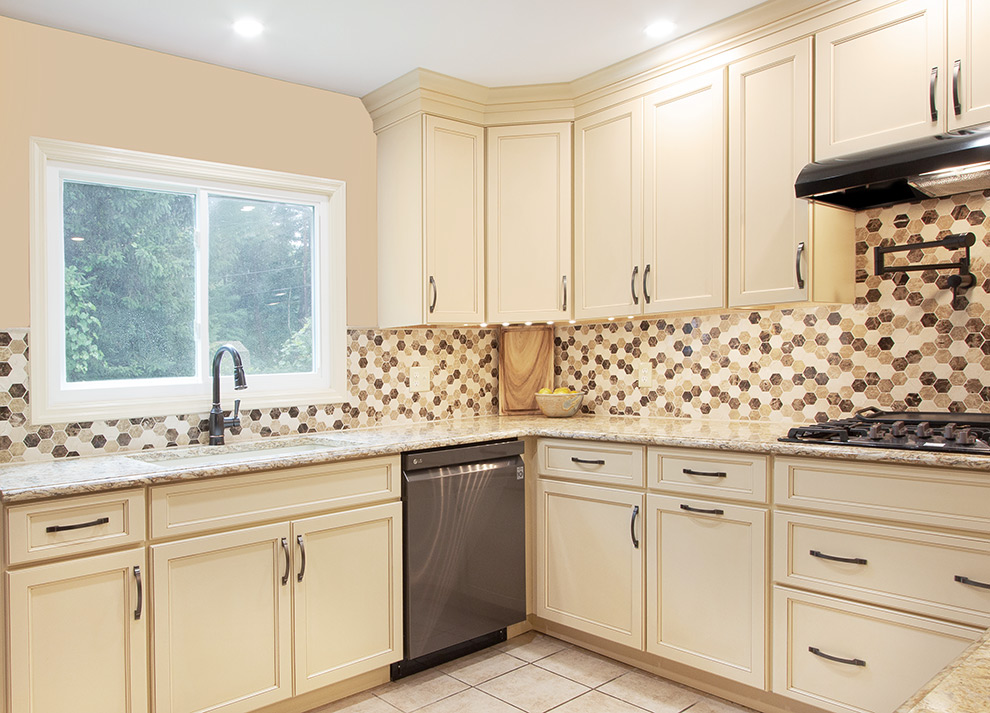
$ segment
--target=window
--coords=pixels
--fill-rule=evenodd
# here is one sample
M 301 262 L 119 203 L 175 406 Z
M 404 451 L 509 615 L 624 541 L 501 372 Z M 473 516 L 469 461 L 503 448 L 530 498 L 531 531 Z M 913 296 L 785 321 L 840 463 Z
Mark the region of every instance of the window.
M 211 361 L 217 346 L 232 343 L 244 359 L 249 389 L 238 394 L 249 408 L 343 401 L 345 391 L 344 186 L 343 182 L 56 141 L 34 140 L 32 267 L 32 420 L 37 423 L 206 412 L 211 404 Z M 224 394 L 231 394 L 230 359 L 224 361 Z

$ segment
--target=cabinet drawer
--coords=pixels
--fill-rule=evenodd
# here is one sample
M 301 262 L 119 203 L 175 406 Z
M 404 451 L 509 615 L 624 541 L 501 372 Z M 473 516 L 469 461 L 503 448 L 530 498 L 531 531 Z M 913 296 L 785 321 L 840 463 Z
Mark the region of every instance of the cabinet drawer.
M 716 451 L 651 447 L 647 450 L 647 473 L 648 485 L 652 489 L 697 495 L 704 497 L 730 498 L 765 503 L 767 498 L 768 460 L 766 456 Z
M 776 581 L 958 621 L 981 627 L 990 626 L 990 540 L 932 533 L 883 525 L 871 525 L 824 517 L 777 513 L 775 517 L 774 564 Z
M 133 490 L 17 505 L 8 508 L 7 529 L 7 560 L 11 565 L 70 555 L 74 555 L 142 542 L 145 537 L 145 503 L 143 491 Z
M 774 461 L 774 502 L 779 506 L 803 508 L 882 519 L 896 520 L 944 528 L 957 528 L 990 533 L 990 473 L 946 469 L 835 461 L 823 459 L 776 457 Z
M 537 453 L 538 470 L 541 475 L 564 478 L 598 484 L 607 484 L 644 487 L 644 476 L 643 461 L 644 451 L 643 446 L 575 440 L 539 439 Z
M 155 487 L 151 491 L 151 537 L 157 538 L 244 525 L 275 519 L 286 519 L 299 515 L 395 499 L 400 497 L 400 460 L 398 456 L 301 467 L 250 475 Z
M 843 713 L 890 713 L 983 634 L 981 630 L 830 598 L 777 587 L 774 592 L 774 692 L 832 711 Z

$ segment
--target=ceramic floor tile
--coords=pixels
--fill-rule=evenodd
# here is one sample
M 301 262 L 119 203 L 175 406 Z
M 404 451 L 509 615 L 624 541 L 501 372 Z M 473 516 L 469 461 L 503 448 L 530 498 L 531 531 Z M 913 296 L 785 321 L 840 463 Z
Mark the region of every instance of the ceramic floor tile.
M 679 713 L 699 702 L 704 695 L 661 678 L 644 673 L 633 671 L 609 682 L 598 688 L 602 692 L 655 713 Z
M 499 699 L 482 692 L 474 687 L 463 692 L 454 695 L 420 709 L 417 713 L 521 713 L 519 709 Z
M 373 691 L 379 698 L 406 713 L 413 711 L 469 688 L 466 684 L 435 669 L 431 669 L 414 675 L 400 681 L 387 684 L 378 688 Z
M 622 664 L 577 647 L 563 650 L 537 661 L 535 665 L 590 687 L 595 688 L 632 670 Z
M 475 686 L 498 676 L 525 665 L 525 661 L 497 650 L 490 648 L 471 655 L 449 662 L 438 667 L 443 672 L 469 685 Z
M 644 709 L 613 697 L 609 696 L 598 691 L 590 691 L 554 709 L 551 713 L 646 713 Z
M 529 632 L 503 643 L 494 648 L 525 661 L 531 663 L 569 647 L 569 645 L 556 639 L 534 632 Z
M 341 700 L 314 710 L 309 713 L 399 713 L 399 709 L 391 705 L 369 692 L 364 692 Z
M 529 713 L 542 713 L 591 689 L 561 676 L 532 665 L 527 665 L 498 677 L 478 686 L 479 689 Z
M 757 713 L 751 709 L 720 699 L 708 697 L 707 696 L 687 710 L 687 713 Z

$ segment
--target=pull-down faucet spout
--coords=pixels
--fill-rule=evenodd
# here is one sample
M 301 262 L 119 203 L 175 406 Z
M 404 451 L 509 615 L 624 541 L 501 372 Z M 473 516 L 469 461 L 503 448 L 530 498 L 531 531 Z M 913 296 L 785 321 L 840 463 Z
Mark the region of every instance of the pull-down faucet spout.
M 209 445 L 223 445 L 225 428 L 239 427 L 240 423 L 238 415 L 240 399 L 235 400 L 233 415 L 225 419 L 220 403 L 220 365 L 225 352 L 231 355 L 234 366 L 234 387 L 237 391 L 247 388 L 246 377 L 240 354 L 235 348 L 229 345 L 223 345 L 217 349 L 213 359 L 212 374 L 213 402 L 209 418 Z

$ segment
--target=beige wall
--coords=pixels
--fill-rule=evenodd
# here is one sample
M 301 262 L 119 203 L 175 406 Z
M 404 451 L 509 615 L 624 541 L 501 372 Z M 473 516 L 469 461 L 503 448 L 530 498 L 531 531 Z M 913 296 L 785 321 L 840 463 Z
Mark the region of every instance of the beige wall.
M 369 327 L 376 324 L 376 254 L 375 139 L 371 121 L 360 99 L 0 17 L 0 244 L 2 251 L 0 328 L 29 327 L 28 271 L 29 249 L 29 137 L 36 136 L 242 165 L 342 180 L 347 182 L 347 241 L 348 325 Z

